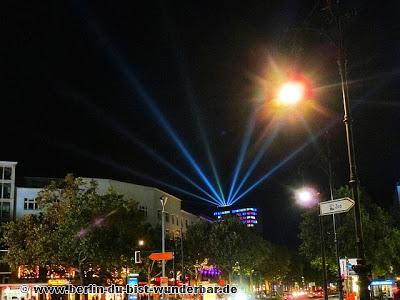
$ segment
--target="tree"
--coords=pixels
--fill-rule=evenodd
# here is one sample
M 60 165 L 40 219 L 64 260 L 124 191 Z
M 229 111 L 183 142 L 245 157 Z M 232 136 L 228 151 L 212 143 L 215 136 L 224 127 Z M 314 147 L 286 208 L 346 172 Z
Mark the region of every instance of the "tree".
M 264 262 L 264 267 L 266 274 L 266 279 L 272 283 L 276 283 L 280 284 L 285 280 L 290 271 L 290 266 L 291 258 L 289 250 L 285 247 L 278 245 L 271 245 L 271 255 L 272 259 Z
M 394 226 L 389 214 L 377 205 L 373 203 L 362 190 L 360 193 L 364 242 L 367 260 L 373 267 L 373 271 L 374 275 L 379 276 L 384 275 L 393 268 L 398 269 L 400 255 L 397 250 L 400 246 L 400 231 Z M 318 222 L 318 211 L 315 207 L 315 209 L 305 213 L 302 221 L 300 225 L 300 237 L 302 241 L 300 246 L 300 250 L 308 259 L 314 268 L 321 270 L 322 266 L 320 248 L 320 236 Z M 336 215 L 339 252 L 339 257 L 356 257 L 355 233 L 354 224 L 353 211 L 347 213 Z M 323 222 L 325 230 L 326 253 L 328 269 L 332 277 L 337 277 L 336 257 L 334 251 L 332 217 L 324 217 Z M 351 193 L 349 187 L 341 187 L 335 191 L 335 198 L 350 197 Z
M 79 270 L 81 284 L 84 284 L 84 280 L 93 280 L 93 266 L 101 266 L 102 271 L 114 267 L 118 267 L 128 264 L 139 238 L 143 236 L 147 227 L 143 224 L 144 217 L 142 213 L 138 211 L 136 202 L 126 199 L 111 189 L 103 195 L 97 194 L 97 185 L 95 181 L 86 182 L 81 179 L 68 175 L 63 181 L 53 182 L 39 192 L 37 200 L 42 212 L 39 216 L 28 216 L 5 225 L 3 241 L 9 250 L 4 260 L 14 267 L 22 264 L 35 265 L 57 264 L 74 267 Z
M 188 259 L 193 265 L 202 261 L 207 258 L 213 264 L 217 265 L 220 270 L 227 276 L 229 281 L 232 281 L 233 271 L 237 269 L 241 279 L 243 275 L 248 276 L 251 281 L 252 275 L 255 271 L 262 271 L 262 267 L 265 261 L 270 257 L 269 244 L 248 227 L 240 222 L 236 217 L 226 218 L 222 222 L 206 223 L 197 223 L 189 228 L 187 234 L 187 238 L 185 242 Z

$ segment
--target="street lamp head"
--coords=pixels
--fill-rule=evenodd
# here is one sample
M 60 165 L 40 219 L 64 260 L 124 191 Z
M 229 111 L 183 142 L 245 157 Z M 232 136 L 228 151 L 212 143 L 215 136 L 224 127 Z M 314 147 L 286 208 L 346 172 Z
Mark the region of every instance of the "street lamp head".
M 311 188 L 307 187 L 302 188 L 295 191 L 295 196 L 296 202 L 300 205 L 304 207 L 311 207 L 318 203 L 318 192 Z
M 278 91 L 277 100 L 279 104 L 286 106 L 293 106 L 297 104 L 305 98 L 306 93 L 306 89 L 305 85 L 301 82 L 297 81 L 290 81 L 282 85 Z
M 142 239 L 138 241 L 138 245 L 140 246 L 144 246 L 145 243 L 144 240 L 143 241 Z
M 162 206 L 165 206 L 167 202 L 168 198 L 167 196 L 163 195 L 164 196 L 160 196 L 160 199 Z

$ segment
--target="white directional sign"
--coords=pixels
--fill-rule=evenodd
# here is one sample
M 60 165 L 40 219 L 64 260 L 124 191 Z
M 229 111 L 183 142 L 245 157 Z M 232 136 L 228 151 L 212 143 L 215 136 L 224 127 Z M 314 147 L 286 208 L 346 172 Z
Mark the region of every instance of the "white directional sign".
M 319 205 L 320 207 L 320 214 L 321 216 L 341 213 L 349 211 L 354 205 L 355 204 L 354 200 L 351 199 L 347 197 L 343 198 L 322 202 L 321 201 Z

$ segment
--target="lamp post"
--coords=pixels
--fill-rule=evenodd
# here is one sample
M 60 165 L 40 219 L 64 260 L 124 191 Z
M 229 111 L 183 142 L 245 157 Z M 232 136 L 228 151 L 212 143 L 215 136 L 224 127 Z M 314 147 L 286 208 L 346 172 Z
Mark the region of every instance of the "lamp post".
M 344 112 L 344 120 L 346 135 L 347 150 L 349 165 L 349 183 L 352 193 L 352 197 L 355 203 L 354 212 L 356 241 L 357 265 L 353 267 L 359 278 L 359 284 L 360 300 L 370 300 L 370 294 L 368 289 L 369 281 L 370 266 L 366 263 L 364 243 L 361 220 L 360 200 L 358 190 L 358 178 L 355 157 L 354 142 L 353 138 L 352 121 L 349 104 L 347 70 L 347 62 L 342 45 L 340 45 L 338 61 L 338 65 L 341 82 L 341 86 Z
M 315 206 L 318 202 L 318 192 L 311 188 L 307 187 L 303 187 L 303 188 L 296 190 L 295 193 L 296 202 L 301 206 L 309 208 Z M 325 243 L 324 234 L 324 230 L 322 217 L 323 216 L 319 215 L 319 224 L 321 244 L 322 265 L 323 277 L 324 300 L 328 300 L 327 276 L 326 263 Z
M 167 196 L 161 196 L 160 199 L 162 207 L 162 253 L 166 252 L 165 251 L 165 206 L 167 202 L 168 198 Z M 162 276 L 165 277 L 165 260 L 162 260 Z
M 355 234 L 356 242 L 357 264 L 353 268 L 359 277 L 359 286 L 360 300 L 370 300 L 370 293 L 368 289 L 369 284 L 369 280 L 368 276 L 371 270 L 371 266 L 366 264 L 365 250 L 362 229 L 360 202 L 358 188 L 358 179 L 356 163 L 351 113 L 350 110 L 348 89 L 347 68 L 347 61 L 342 38 L 341 17 L 337 18 L 339 34 L 338 57 L 337 61 L 341 84 L 341 89 L 344 113 L 344 121 L 346 136 L 347 153 L 349 165 L 349 184 L 352 194 L 352 198 L 355 203 L 354 212 Z M 303 100 L 306 92 L 304 85 L 302 87 L 301 82 L 288 82 L 281 86 L 278 92 L 277 99 L 277 103 L 282 106 L 289 106 L 294 107 Z M 340 288 L 341 282 L 338 283 Z

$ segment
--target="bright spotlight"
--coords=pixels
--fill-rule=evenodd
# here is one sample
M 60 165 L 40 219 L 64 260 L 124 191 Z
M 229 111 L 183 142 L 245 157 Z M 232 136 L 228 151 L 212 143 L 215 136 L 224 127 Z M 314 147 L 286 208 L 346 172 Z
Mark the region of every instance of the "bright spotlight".
M 278 99 L 277 97 L 278 103 L 279 103 L 286 106 L 291 106 L 296 104 L 302 100 L 304 99 L 306 90 L 305 86 L 303 83 L 295 81 L 291 81 L 286 83 L 281 86 L 278 92 Z

